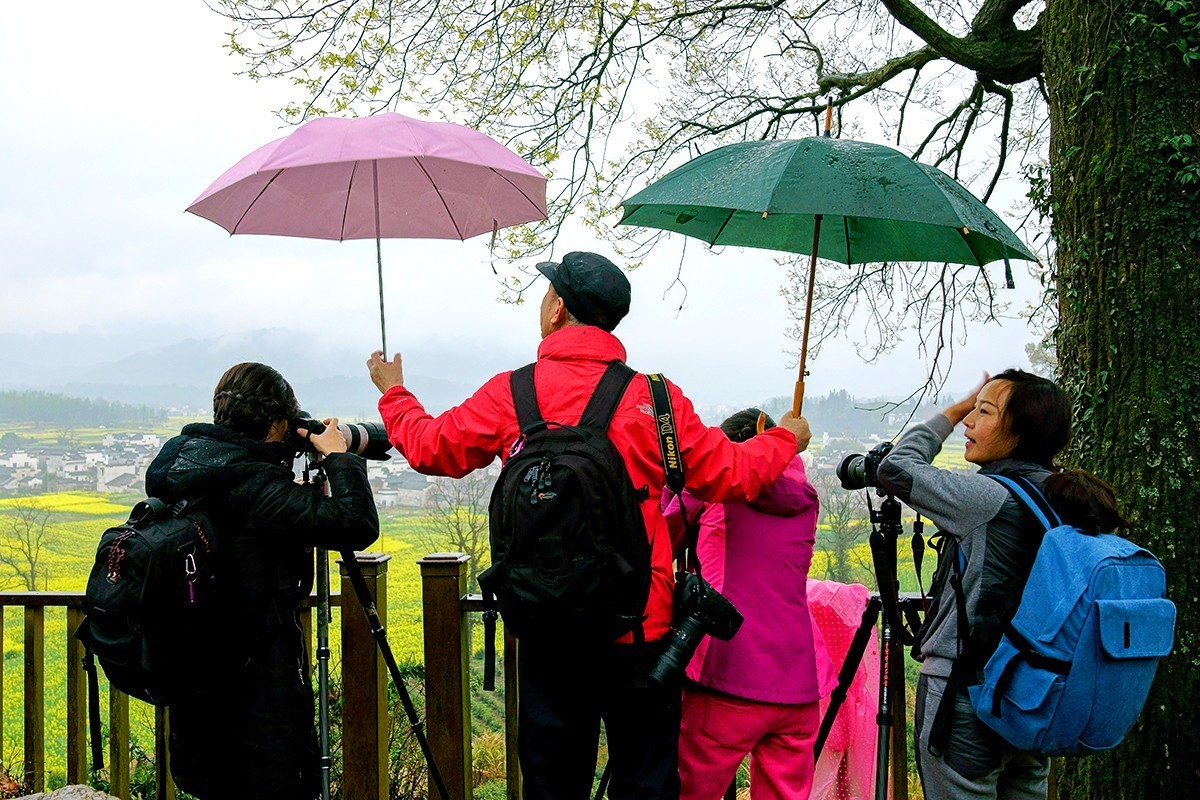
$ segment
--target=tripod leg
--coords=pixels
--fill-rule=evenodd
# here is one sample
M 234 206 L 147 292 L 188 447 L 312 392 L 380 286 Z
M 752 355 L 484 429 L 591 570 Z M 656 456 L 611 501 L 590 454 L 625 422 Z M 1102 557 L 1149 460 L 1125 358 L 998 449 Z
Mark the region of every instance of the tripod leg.
M 846 697 L 865 652 L 878 620 L 882 602 L 876 597 L 872 597 L 863 611 L 860 625 L 855 634 L 838 675 L 838 683 L 830 696 L 830 703 L 825 712 L 814 748 L 814 762 L 819 758 L 836 718 L 838 712 Z
M 892 626 L 886 614 L 882 618 L 881 631 L 880 654 L 881 661 L 879 699 L 877 753 L 875 781 L 875 800 L 888 800 L 889 769 L 892 717 L 891 704 L 890 679 L 891 659 L 894 654 L 892 644 Z
M 435 760 L 424 732 L 424 724 L 417 713 L 386 637 L 386 631 L 380 621 L 373 598 L 353 551 L 342 551 L 342 561 L 357 597 L 364 611 L 372 637 L 374 638 L 394 683 L 411 728 L 426 760 L 434 784 L 442 800 L 451 800 L 442 775 Z
M 329 640 L 330 608 L 331 604 L 328 559 L 328 551 L 318 548 L 315 551 L 315 573 L 317 597 L 317 638 L 318 686 L 319 698 L 318 709 L 321 768 L 322 800 L 330 800 L 330 777 L 332 762 L 330 755 L 329 696 L 329 663 L 331 655 Z

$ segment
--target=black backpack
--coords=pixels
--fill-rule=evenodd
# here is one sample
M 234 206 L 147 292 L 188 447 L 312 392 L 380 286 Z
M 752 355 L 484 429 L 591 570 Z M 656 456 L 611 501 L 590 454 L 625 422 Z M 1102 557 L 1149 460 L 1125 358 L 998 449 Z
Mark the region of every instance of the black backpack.
M 103 532 L 87 585 L 84 603 L 85 619 L 75 634 L 102 667 L 112 686 L 131 696 L 164 707 L 203 687 L 213 671 L 229 665 L 229 616 L 222 614 L 217 565 L 219 540 L 208 517 L 186 500 L 171 505 L 152 497 L 137 504 L 126 522 Z
M 606 643 L 632 630 L 638 639 L 650 584 L 650 550 L 640 505 L 648 496 L 648 486 L 635 490 L 621 455 L 605 434 L 617 405 L 635 372 L 617 360 L 609 364 L 576 427 L 543 420 L 538 407 L 531 364 L 512 373 L 511 384 L 520 432 L 493 490 L 489 507 L 492 566 L 479 577 L 489 624 L 494 621 L 496 608 L 513 636 Z

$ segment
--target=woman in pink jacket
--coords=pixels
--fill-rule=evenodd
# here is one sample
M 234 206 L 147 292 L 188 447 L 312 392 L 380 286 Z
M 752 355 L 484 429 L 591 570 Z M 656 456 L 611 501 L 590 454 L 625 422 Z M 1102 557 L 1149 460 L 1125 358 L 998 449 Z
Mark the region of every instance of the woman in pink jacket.
M 806 580 L 813 556 L 818 509 L 817 491 L 807 480 L 802 459 L 797 455 L 777 480 L 748 503 L 705 503 L 687 493 L 670 501 L 666 512 L 674 534 L 687 530 L 697 535 L 695 550 L 702 576 L 744 614 L 744 624 L 729 642 L 705 637 L 687 668 L 688 684 L 684 691 L 679 760 L 682 785 L 681 800 L 713 800 L 722 796 L 747 752 L 751 755 L 750 787 L 753 800 L 809 798 L 814 768 L 813 750 L 820 723 L 819 701 L 834 669 L 813 624 L 806 599 Z M 731 416 L 720 427 L 732 441 L 743 441 L 755 435 L 759 409 L 747 409 Z

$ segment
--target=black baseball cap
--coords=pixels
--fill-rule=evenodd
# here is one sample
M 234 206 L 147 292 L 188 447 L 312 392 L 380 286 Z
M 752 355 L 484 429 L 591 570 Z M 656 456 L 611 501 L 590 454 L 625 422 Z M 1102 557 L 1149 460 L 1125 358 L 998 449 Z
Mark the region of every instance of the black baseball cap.
M 536 265 L 537 269 L 548 278 L 557 293 L 563 300 L 567 310 L 579 321 L 611 332 L 629 311 L 631 296 L 630 284 L 623 271 L 605 257 L 594 253 L 577 251 L 565 254 L 560 262 L 541 262 Z

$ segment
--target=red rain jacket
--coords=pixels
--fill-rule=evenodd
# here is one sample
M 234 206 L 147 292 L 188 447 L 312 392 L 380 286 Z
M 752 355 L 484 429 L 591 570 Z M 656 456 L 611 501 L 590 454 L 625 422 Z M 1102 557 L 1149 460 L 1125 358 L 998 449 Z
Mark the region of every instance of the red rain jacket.
M 507 371 L 494 376 L 462 404 L 433 418 L 404 386 L 392 387 L 379 400 L 379 409 L 391 441 L 414 469 L 425 474 L 460 477 L 492 463 L 496 457 L 507 458 L 510 445 L 520 435 Z M 732 443 L 718 428 L 706 427 L 680 389 L 668 382 L 688 488 L 698 497 L 717 502 L 738 502 L 751 499 L 782 474 L 795 452 L 795 437 L 788 431 L 778 427 L 741 444 Z M 607 433 L 623 456 L 634 487 L 648 486 L 650 496 L 641 506 L 651 547 L 652 578 L 643 631 L 648 641 L 663 636 L 670 622 L 674 578 L 671 539 L 659 506 L 665 478 L 648 382 L 636 376 L 627 388 Z M 594 326 L 568 326 L 545 337 L 539 346 L 535 382 L 542 418 L 568 425 L 576 424 L 610 360 L 626 360 L 625 348 L 615 336 Z

